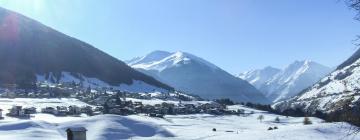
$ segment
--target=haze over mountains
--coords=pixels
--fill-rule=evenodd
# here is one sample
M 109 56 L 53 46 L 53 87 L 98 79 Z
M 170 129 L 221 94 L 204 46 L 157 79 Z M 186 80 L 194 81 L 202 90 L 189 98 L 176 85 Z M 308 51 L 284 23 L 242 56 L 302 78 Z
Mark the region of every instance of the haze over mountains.
M 246 80 L 257 88 L 263 93 L 264 93 L 267 98 L 274 102 L 280 101 L 295 96 L 303 90 L 312 85 L 318 81 L 326 75 L 331 72 L 331 68 L 322 65 L 318 63 L 311 61 L 307 60 L 305 61 L 296 61 L 288 66 L 283 70 L 275 68 L 269 67 L 262 69 L 245 72 L 238 75 L 239 78 Z
M 359 112 L 358 108 L 360 101 L 360 93 L 359 95 L 360 87 L 360 49 L 355 54 L 346 61 L 339 66 L 338 66 L 336 70 L 327 76 L 323 78 L 318 82 L 314 85 L 301 93 L 297 96 L 285 101 L 275 104 L 274 107 L 279 110 L 285 110 L 291 108 L 299 108 L 308 112 L 313 113 L 317 111 L 330 112 L 344 109 L 345 108 L 352 107 L 354 112 Z
M 15 84 L 25 88 L 33 87 L 37 81 L 46 81 L 56 83 L 63 81 L 74 81 L 82 82 L 88 86 L 112 86 L 116 88 L 127 90 L 141 90 L 145 91 L 162 90 L 173 90 L 173 88 L 154 79 L 131 68 L 121 61 L 107 54 L 88 44 L 54 30 L 38 22 L 16 13 L 2 8 L 0 8 L 0 62 L 1 66 L 0 71 L 0 82 L 2 85 L 9 84 Z
M 269 103 L 269 102 L 260 91 L 247 82 L 236 77 L 207 61 L 194 55 L 184 52 L 178 51 L 173 53 L 162 51 L 156 51 L 144 56 L 135 58 L 127 62 L 130 66 L 138 70 L 154 77 L 160 81 L 182 91 L 200 96 L 207 99 L 229 98 L 235 101 L 244 102 Z

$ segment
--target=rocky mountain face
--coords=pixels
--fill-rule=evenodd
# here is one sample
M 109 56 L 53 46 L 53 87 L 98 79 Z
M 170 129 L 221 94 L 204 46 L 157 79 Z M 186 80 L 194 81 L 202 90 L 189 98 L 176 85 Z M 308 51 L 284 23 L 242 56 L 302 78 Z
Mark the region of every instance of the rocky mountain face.
M 230 74 L 213 64 L 203 59 L 191 54 L 184 52 L 180 52 L 180 51 L 172 53 L 163 51 L 156 51 L 142 57 L 138 57 L 126 62 L 132 67 L 142 72 L 152 76 L 162 82 L 174 87 L 175 88 L 190 94 L 198 95 L 203 98 L 210 99 L 229 98 L 236 101 L 241 102 L 270 103 L 257 89 L 247 82 L 236 77 Z
M 32 88 L 36 82 L 40 80 L 48 80 L 55 83 L 70 77 L 76 80 L 83 81 L 88 78 L 116 88 L 125 87 L 129 89 L 133 86 L 149 90 L 161 89 L 168 90 L 173 90 L 173 88 L 135 70 L 128 66 L 123 62 L 109 55 L 86 43 L 66 35 L 48 27 L 38 22 L 19 14 L 2 8 L 0 8 L 0 81 L 1 85 L 12 84 L 16 84 L 21 87 L 26 88 Z

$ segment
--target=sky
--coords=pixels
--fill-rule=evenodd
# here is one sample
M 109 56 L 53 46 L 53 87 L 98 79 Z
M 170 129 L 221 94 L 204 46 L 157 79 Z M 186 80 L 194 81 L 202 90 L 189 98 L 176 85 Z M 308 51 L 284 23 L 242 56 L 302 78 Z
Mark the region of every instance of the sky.
M 262 68 L 268 66 L 282 68 L 296 60 L 312 60 L 331 67 L 335 67 L 348 58 L 358 49 L 353 42 L 360 33 L 360 21 L 354 20 L 355 12 L 349 8 L 340 0 L 227 0 L 0 0 L 0 6 L 20 13 L 36 20 L 59 31 L 88 43 L 109 54 L 121 60 L 128 60 L 134 57 L 145 55 L 155 50 L 176 51 L 188 52 L 203 58 L 231 73 L 235 74 L 252 69 Z

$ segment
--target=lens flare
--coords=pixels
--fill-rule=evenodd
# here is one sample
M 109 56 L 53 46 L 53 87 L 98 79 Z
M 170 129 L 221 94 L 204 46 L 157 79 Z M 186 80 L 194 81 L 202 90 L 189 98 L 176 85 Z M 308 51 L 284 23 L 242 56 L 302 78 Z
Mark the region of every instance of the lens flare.
M 0 40 L 7 40 L 16 41 L 18 39 L 19 35 L 19 19 L 17 14 L 7 14 L 8 15 L 4 16 L 4 19 L 0 19 Z

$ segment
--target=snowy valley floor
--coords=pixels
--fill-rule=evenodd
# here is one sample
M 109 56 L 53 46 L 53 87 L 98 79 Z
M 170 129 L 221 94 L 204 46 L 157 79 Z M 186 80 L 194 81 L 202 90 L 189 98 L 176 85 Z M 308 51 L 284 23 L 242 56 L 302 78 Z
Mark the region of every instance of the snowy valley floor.
M 65 128 L 76 126 L 83 126 L 88 129 L 87 136 L 87 140 L 106 140 L 129 139 L 165 139 L 186 140 L 188 139 L 195 140 L 209 139 L 220 140 L 278 140 L 355 140 L 360 139 L 360 134 L 348 136 L 352 131 L 353 127 L 345 123 L 322 123 L 322 120 L 315 118 L 310 118 L 313 123 L 313 125 L 302 125 L 303 117 L 298 118 L 279 116 L 281 123 L 274 123 L 274 119 L 278 116 L 265 112 L 251 109 L 240 106 L 232 106 L 233 109 L 243 108 L 248 112 L 253 111 L 256 113 L 247 117 L 237 116 L 216 116 L 203 114 L 187 115 L 166 116 L 165 119 L 153 118 L 143 115 L 120 116 L 112 115 L 102 115 L 90 117 L 83 115 L 79 117 L 57 117 L 47 114 L 37 114 L 29 120 L 22 120 L 6 117 L 5 120 L 0 121 L 0 139 L 27 140 L 66 140 Z M 0 99 L 0 108 L 5 109 L 14 105 L 35 106 L 39 108 L 51 105 L 87 105 L 74 99 L 14 99 L 8 100 L 4 99 Z M 257 118 L 260 114 L 264 115 L 264 121 L 260 122 Z M 268 131 L 267 128 L 278 126 L 279 130 Z M 215 132 L 211 131 L 214 127 L 218 130 Z

